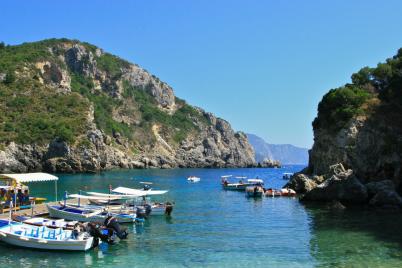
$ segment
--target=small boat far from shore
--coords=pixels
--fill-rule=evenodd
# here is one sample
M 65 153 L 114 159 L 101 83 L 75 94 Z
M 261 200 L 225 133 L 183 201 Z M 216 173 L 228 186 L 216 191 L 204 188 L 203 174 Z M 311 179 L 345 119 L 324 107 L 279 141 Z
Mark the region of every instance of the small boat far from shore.
M 188 182 L 195 183 L 200 181 L 201 179 L 199 177 L 193 176 L 189 176 L 187 179 Z

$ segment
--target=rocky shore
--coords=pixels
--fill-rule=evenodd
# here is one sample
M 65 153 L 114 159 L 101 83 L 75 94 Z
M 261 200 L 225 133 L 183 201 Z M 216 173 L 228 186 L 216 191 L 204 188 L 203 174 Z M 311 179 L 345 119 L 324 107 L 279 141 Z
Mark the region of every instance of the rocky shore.
M 365 205 L 376 208 L 397 209 L 402 209 L 402 198 L 398 193 L 394 184 L 391 180 L 382 180 L 365 183 L 354 174 L 353 170 L 344 168 L 342 164 L 337 164 L 329 167 L 330 172 L 322 176 L 312 176 L 301 173 L 296 173 L 285 186 L 293 189 L 302 194 L 299 200 L 307 202 L 313 201 L 324 202 L 338 206 L 361 205 Z

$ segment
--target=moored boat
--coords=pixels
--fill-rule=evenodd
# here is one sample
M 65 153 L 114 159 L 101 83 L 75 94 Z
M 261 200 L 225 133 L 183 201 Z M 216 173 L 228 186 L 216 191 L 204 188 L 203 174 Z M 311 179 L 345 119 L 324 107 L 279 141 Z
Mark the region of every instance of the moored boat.
M 296 196 L 296 191 L 292 190 L 294 189 L 286 188 L 284 188 L 280 190 L 281 192 L 281 196 L 287 196 L 289 197 Z
M 68 206 L 58 205 L 51 205 L 47 204 L 47 207 L 50 217 L 55 218 L 64 219 L 73 221 L 88 222 L 103 222 L 109 215 L 116 217 L 119 223 L 132 223 L 136 221 L 136 214 L 116 213 L 111 213 L 106 210 L 102 209 L 97 210 L 93 209 L 80 208 L 78 207 L 76 208 Z
M 246 197 L 262 197 L 264 191 L 263 187 L 259 185 L 254 185 L 256 186 L 247 186 L 245 190 L 246 193 Z
M 141 195 L 141 200 L 137 199 L 133 201 L 133 205 L 138 207 L 142 207 L 150 209 L 149 214 L 152 215 L 166 215 L 170 216 L 173 211 L 174 204 L 170 202 L 160 203 L 162 202 L 151 202 L 149 199 L 150 196 L 161 195 L 165 194 L 169 191 L 165 190 L 154 190 L 147 185 L 145 185 L 143 189 L 136 189 L 124 187 L 118 187 L 112 190 L 112 192 L 124 195 Z
M 195 176 L 191 176 L 187 178 L 187 181 L 190 182 L 195 183 L 200 181 L 200 178 Z
M 264 181 L 261 179 L 255 178 L 257 179 L 248 179 L 244 182 L 243 180 L 247 178 L 245 177 L 234 177 L 240 181 L 237 183 L 231 183 L 227 180 L 232 176 L 229 175 L 225 176 L 221 176 L 222 186 L 224 190 L 241 191 L 245 191 L 248 186 L 262 186 L 264 185 Z
M 4 220 L 0 229 L 0 241 L 9 244 L 22 247 L 38 249 L 55 250 L 78 251 L 86 251 L 100 243 L 86 232 L 77 233 L 71 230 L 63 230 L 62 228 L 56 229 L 51 229 L 43 226 L 41 227 L 15 222 L 8 222 L 4 225 Z
M 117 241 L 116 236 L 120 239 L 127 239 L 128 233 L 126 229 L 120 226 L 117 222 L 117 220 L 112 217 L 107 217 L 104 222 L 100 223 L 96 223 L 90 222 L 82 223 L 75 221 L 66 221 L 63 219 L 50 219 L 39 217 L 32 217 L 16 215 L 12 215 L 12 220 L 16 222 L 20 222 L 26 224 L 41 227 L 45 226 L 50 229 L 57 229 L 61 228 L 64 230 L 73 230 L 79 228 L 87 232 L 92 236 L 110 244 L 113 244 Z
M 271 188 L 267 189 L 265 192 L 265 196 L 270 197 L 277 197 L 281 196 L 281 191 L 276 190 Z

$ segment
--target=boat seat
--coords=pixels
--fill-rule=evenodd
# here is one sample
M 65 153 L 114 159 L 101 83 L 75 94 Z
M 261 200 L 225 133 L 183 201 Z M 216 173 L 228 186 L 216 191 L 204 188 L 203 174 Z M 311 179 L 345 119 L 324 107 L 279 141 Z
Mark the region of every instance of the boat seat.
M 57 230 L 50 230 L 48 231 L 48 235 L 47 239 L 55 239 L 55 231 Z

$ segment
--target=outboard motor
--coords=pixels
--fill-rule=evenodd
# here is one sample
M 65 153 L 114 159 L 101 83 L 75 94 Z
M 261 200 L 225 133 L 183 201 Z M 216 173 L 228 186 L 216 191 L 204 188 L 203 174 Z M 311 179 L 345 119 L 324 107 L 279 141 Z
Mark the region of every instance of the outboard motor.
M 147 191 L 151 189 L 150 185 L 146 184 L 143 186 L 143 190 Z
M 105 220 L 104 225 L 108 228 L 113 230 L 120 239 L 126 239 L 128 235 L 127 229 L 126 228 L 122 228 L 118 221 L 115 217 L 111 216 L 108 216 Z
M 90 222 L 84 224 L 85 231 L 95 238 L 98 239 L 102 240 L 103 242 L 107 242 L 108 244 L 112 244 L 115 242 L 114 233 L 112 229 L 103 228 L 98 224 Z
M 146 219 L 147 217 L 146 211 L 145 208 L 140 207 L 136 207 L 136 217 L 139 219 Z
M 166 202 L 165 215 L 170 216 L 173 210 L 173 204 L 169 203 L 171 202 Z
M 98 246 L 99 244 L 99 239 L 101 239 L 101 237 L 97 235 L 92 226 L 88 226 L 87 224 L 76 223 L 74 226 L 74 228 L 71 235 L 73 239 L 77 239 L 81 234 L 93 236 L 92 248 L 94 248 Z
M 150 213 L 152 212 L 152 206 L 150 204 L 146 204 L 144 205 L 145 211 L 145 212 L 147 216 L 151 214 Z

